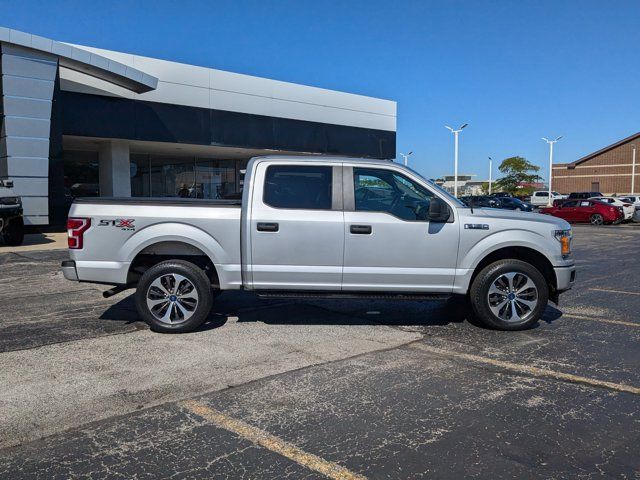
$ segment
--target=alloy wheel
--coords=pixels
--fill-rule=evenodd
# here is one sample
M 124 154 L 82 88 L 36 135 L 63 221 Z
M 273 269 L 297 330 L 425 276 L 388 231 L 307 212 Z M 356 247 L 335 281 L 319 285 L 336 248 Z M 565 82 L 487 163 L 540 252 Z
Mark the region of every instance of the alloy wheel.
M 494 280 L 489 289 L 488 294 L 488 298 L 489 308 L 495 316 L 506 322 L 518 322 L 527 320 L 533 313 L 538 303 L 538 290 L 534 282 L 526 274 L 519 272 L 509 272 L 500 275 Z
M 187 278 L 181 275 L 173 273 L 169 273 L 160 276 L 151 283 L 147 291 L 146 298 L 147 307 L 153 316 L 161 322 L 174 325 L 185 322 L 195 313 L 198 303 L 198 294 L 194 284 Z
M 590 223 L 593 225 L 602 225 L 603 223 L 603 217 L 599 214 L 593 214 L 590 219 Z

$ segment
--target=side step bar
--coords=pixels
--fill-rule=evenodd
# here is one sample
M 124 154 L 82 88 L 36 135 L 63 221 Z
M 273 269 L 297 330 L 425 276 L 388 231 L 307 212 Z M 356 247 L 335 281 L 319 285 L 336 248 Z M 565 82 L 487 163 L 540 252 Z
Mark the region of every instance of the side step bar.
M 270 291 L 254 291 L 255 294 L 262 298 L 313 298 L 336 299 L 376 299 L 399 300 L 445 300 L 451 297 L 451 294 L 428 293 L 408 293 L 368 292 L 335 292 L 313 291 Z

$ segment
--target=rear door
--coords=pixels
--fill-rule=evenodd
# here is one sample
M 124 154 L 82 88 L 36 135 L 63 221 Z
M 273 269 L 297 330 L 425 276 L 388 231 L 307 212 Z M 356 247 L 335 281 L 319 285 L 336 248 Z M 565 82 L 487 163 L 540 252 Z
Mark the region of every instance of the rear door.
M 429 223 L 428 218 L 429 205 L 434 193 L 403 173 L 382 167 L 345 166 L 343 174 L 344 184 L 345 204 L 343 291 L 432 292 L 451 292 L 454 282 L 460 231 L 458 222 L 444 223 Z M 452 221 L 457 212 L 451 211 Z
M 566 220 L 570 222 L 574 222 L 576 217 L 576 208 L 578 204 L 578 201 L 573 200 L 569 201 L 563 203 L 558 210 L 557 216 Z
M 589 222 L 591 216 L 594 212 L 594 202 L 587 200 L 582 200 L 575 209 L 575 213 L 574 217 L 576 222 Z
M 344 247 L 342 199 L 341 164 L 301 162 L 297 165 L 290 162 L 279 163 L 271 161 L 259 163 L 256 167 L 251 204 L 249 226 L 251 258 L 247 261 L 250 279 L 248 283 L 255 289 L 312 290 L 341 290 L 342 268 Z

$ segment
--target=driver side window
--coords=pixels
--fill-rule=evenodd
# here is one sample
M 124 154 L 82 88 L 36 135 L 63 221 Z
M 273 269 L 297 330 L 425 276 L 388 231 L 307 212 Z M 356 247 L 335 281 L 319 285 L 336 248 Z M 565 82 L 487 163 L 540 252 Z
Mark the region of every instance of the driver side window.
M 407 221 L 427 221 L 430 202 L 434 195 L 425 188 L 406 177 L 390 170 L 371 168 L 357 168 L 353 169 L 354 184 L 355 210 L 360 211 L 385 212 Z

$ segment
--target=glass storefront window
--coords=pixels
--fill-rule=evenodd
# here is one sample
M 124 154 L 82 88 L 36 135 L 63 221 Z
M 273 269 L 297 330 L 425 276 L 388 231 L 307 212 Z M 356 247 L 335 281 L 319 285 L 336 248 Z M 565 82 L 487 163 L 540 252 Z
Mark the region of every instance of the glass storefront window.
M 235 162 L 231 160 L 215 160 L 197 159 L 196 164 L 195 189 L 197 198 L 221 199 L 232 198 L 237 193 L 236 182 L 236 175 Z
M 141 154 L 131 154 L 132 173 L 131 180 L 132 196 L 175 197 L 214 199 L 241 198 L 241 194 L 238 186 L 237 175 L 237 168 L 238 162 L 234 160 L 226 160 Z
M 99 167 L 98 152 L 73 150 L 64 150 L 63 155 L 64 181 L 65 196 L 66 202 L 70 205 L 74 198 L 83 197 L 99 196 Z

